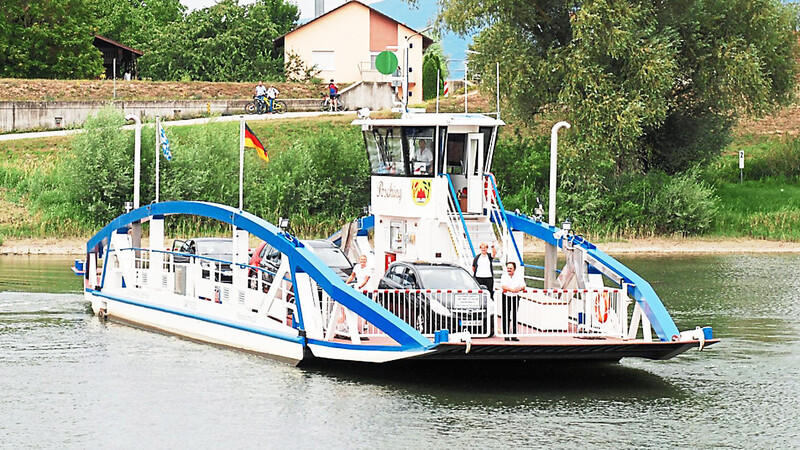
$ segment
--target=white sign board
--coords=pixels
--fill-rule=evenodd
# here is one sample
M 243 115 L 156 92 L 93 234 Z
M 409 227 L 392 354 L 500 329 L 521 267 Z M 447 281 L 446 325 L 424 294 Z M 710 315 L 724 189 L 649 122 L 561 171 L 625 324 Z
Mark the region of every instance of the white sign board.
M 739 168 L 742 169 L 744 168 L 744 151 L 739 151 Z

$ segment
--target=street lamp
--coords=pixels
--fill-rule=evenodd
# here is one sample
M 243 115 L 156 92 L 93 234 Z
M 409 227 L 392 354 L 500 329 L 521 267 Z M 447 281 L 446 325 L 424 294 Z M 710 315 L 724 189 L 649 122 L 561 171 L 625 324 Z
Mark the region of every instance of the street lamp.
M 404 56 L 405 64 L 404 89 L 404 113 L 408 113 L 408 102 L 409 68 L 409 51 L 410 39 L 415 36 L 420 35 L 425 32 L 433 28 L 433 26 L 427 26 L 421 30 L 405 38 Z

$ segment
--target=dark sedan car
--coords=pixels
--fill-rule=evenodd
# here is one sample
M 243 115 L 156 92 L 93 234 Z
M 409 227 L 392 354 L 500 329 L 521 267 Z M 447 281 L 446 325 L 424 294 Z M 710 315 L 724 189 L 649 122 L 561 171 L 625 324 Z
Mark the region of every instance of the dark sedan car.
M 301 241 L 305 247 L 317 256 L 341 278 L 346 281 L 353 269 L 353 265 L 340 248 L 330 241 L 329 240 L 305 240 Z M 267 283 L 272 283 L 272 277 L 277 271 L 281 263 L 283 254 L 265 242 L 262 242 L 251 258 L 250 265 L 256 266 L 257 265 L 265 270 L 263 279 Z M 291 283 L 287 283 L 286 289 L 291 289 Z
M 233 258 L 233 241 L 229 238 L 221 238 L 202 237 L 186 240 L 174 240 L 172 250 L 186 255 L 175 255 L 172 260 L 176 263 L 187 263 L 192 258 L 187 255 L 197 255 L 210 259 L 201 259 L 200 263 L 203 268 L 202 276 L 209 279 L 211 271 L 215 273 L 215 280 L 230 283 L 232 280 L 231 262 Z
M 487 334 L 487 296 L 480 292 L 483 289 L 469 273 L 461 267 L 451 264 L 435 264 L 420 262 L 394 262 L 388 268 L 379 285 L 379 289 L 399 290 L 395 293 L 385 292 L 380 294 L 378 302 L 423 333 L 431 333 L 440 329 L 448 329 L 454 332 L 461 331 L 465 329 L 475 334 Z M 399 292 L 407 290 L 420 290 L 426 292 Z

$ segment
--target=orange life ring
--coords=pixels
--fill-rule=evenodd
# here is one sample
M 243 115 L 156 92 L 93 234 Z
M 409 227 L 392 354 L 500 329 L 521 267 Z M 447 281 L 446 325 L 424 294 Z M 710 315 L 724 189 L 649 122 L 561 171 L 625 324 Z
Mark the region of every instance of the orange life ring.
M 608 319 L 608 312 L 610 308 L 610 301 L 609 296 L 607 290 L 601 293 L 603 294 L 598 293 L 595 297 L 594 308 L 596 317 L 599 323 L 605 323 Z

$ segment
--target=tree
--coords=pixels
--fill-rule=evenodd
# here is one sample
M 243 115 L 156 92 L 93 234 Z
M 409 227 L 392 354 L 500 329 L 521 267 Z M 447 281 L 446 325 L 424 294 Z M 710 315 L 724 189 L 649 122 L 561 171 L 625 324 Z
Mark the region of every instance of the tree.
M 299 17 L 297 7 L 280 0 L 260 0 L 253 4 L 239 5 L 238 0 L 223 0 L 213 6 L 190 13 L 184 20 L 153 31 L 153 38 L 149 46 L 149 50 L 141 59 L 140 67 L 144 76 L 165 80 L 183 79 L 209 81 L 242 81 L 258 79 L 275 80 L 280 78 L 283 70 L 283 55 L 273 46 L 273 40 L 289 31 Z
M 443 88 L 443 82 L 444 76 L 441 61 L 439 57 L 436 53 L 426 52 L 423 58 L 422 76 L 424 89 L 423 96 L 423 100 L 428 100 L 436 97 L 437 92 L 441 92 Z
M 151 43 L 154 30 L 159 30 L 176 23 L 183 21 L 186 7 L 181 4 L 179 0 L 86 0 L 93 9 L 93 13 L 97 20 L 97 33 L 138 49 L 149 49 Z
M 743 111 L 761 113 L 791 101 L 796 71 L 797 38 L 793 33 L 797 17 L 778 0 L 678 0 L 663 2 L 608 0 L 443 0 L 441 18 L 451 30 L 461 33 L 479 31 L 474 46 L 480 53 L 470 59 L 482 71 L 490 70 L 496 60 L 501 62 L 501 91 L 507 95 L 513 114 L 526 120 L 543 111 L 558 111 L 573 124 L 568 157 L 584 179 L 576 182 L 586 188 L 625 172 L 654 170 L 679 171 L 717 152 L 727 141 L 734 118 Z
M 103 71 L 101 54 L 93 45 L 93 17 L 87 8 L 84 0 L 43 0 L 39 1 L 21 0 L 5 0 L 0 11 L 0 77 L 27 78 L 92 78 L 100 75 Z

